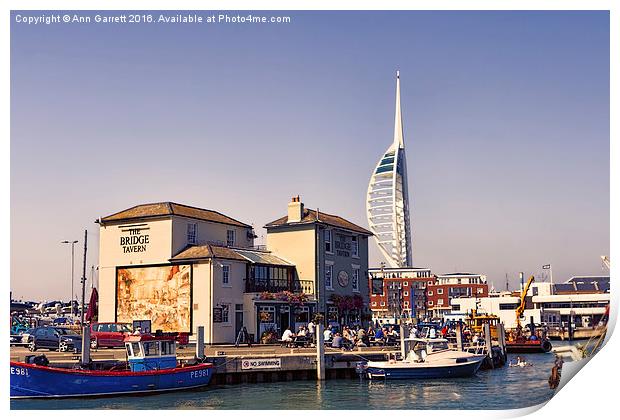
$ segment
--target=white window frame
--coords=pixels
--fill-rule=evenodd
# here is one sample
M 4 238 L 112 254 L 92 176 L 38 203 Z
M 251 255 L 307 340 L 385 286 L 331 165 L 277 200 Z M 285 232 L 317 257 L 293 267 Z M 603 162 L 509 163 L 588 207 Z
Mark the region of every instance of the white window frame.
M 333 280 L 334 269 L 333 271 L 334 262 L 330 261 L 326 261 L 325 263 L 325 267 L 324 280 L 326 290 L 334 290 L 333 285 Z M 329 273 L 329 284 L 328 281 L 328 271 Z
M 359 240 L 358 236 L 353 236 L 352 239 L 352 258 L 359 258 Z
M 443 294 L 443 288 L 438 288 L 437 291 L 438 296 L 439 294 Z
M 444 304 L 444 302 L 442 298 L 441 298 L 437 300 L 437 305 L 441 305 L 440 306 Z
M 331 229 L 325 229 L 324 234 L 324 238 L 325 252 L 329 254 L 333 254 L 334 253 L 333 242 L 333 233 Z M 327 237 L 327 236 L 329 235 L 329 241 Z M 328 248 L 328 244 L 329 246 L 329 251 Z
M 191 245 L 195 245 L 197 242 L 197 224 L 195 223 L 188 223 L 187 226 L 187 233 L 186 237 L 187 239 L 187 243 Z M 193 235 L 193 240 L 192 238 Z
M 408 286 L 409 285 L 408 282 L 403 282 L 403 286 Z
M 231 315 L 230 317 L 231 311 L 230 312 L 231 307 L 231 303 L 222 303 L 219 305 L 222 309 L 222 320 L 221 324 L 225 326 L 230 326 L 232 322 L 231 319 Z M 226 314 L 227 319 L 225 321 L 224 314 Z M 224 311 L 224 308 L 227 308 L 227 311 Z
M 375 304 L 378 302 L 374 301 L 370 304 L 374 307 L 378 306 Z
M 360 272 L 360 266 L 358 265 L 352 265 L 352 273 L 353 271 L 351 282 L 353 292 L 359 292 L 360 290 L 360 280 L 359 276 Z
M 229 264 L 223 264 L 222 267 L 222 287 L 232 287 L 232 285 L 230 281 L 231 267 Z
M 428 291 L 428 296 L 433 296 L 433 291 L 428 290 L 430 291 Z
M 235 246 L 236 238 L 236 231 L 233 229 L 227 229 L 227 235 L 226 242 L 228 247 L 232 247 Z M 232 232 L 232 242 L 229 236 Z
M 409 296 L 409 295 L 408 291 L 404 291 L 403 294 L 403 296 Z
M 379 306 L 384 307 L 385 307 L 385 302 L 383 301 L 381 301 L 381 305 Z

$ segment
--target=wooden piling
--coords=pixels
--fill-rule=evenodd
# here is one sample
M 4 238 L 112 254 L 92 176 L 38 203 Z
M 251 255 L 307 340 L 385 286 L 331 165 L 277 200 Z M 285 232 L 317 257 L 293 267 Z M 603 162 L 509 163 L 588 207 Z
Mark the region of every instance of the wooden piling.
M 196 357 L 199 361 L 203 359 L 205 355 L 204 350 L 204 326 L 198 326 L 197 329 L 197 334 L 196 353 Z
M 322 323 L 318 321 L 315 329 L 316 333 L 316 337 L 315 342 L 316 342 L 317 358 L 317 380 L 322 381 L 326 379 L 325 373 L 324 342 L 324 327 Z
M 462 326 L 461 321 L 459 321 L 456 326 L 456 331 L 457 349 L 461 351 L 463 351 L 464 350 L 462 336 Z
M 492 348 L 492 342 L 489 323 L 485 323 L 483 324 L 484 332 L 485 346 L 486 346 L 488 356 L 491 369 L 495 368 L 494 367 L 494 364 Z

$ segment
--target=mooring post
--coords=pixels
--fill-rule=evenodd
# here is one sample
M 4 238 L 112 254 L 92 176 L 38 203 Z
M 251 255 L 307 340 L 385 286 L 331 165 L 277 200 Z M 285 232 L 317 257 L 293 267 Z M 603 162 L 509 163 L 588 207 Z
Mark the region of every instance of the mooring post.
M 403 324 L 403 320 L 401 317 L 400 328 L 400 342 L 401 356 L 402 360 L 405 360 L 406 356 L 405 341 L 405 328 Z
M 502 357 L 505 363 L 507 359 L 506 346 L 506 341 L 504 324 L 503 323 L 499 323 L 497 327 L 498 333 L 498 338 L 499 344 L 501 348 L 502 353 Z
M 485 344 L 487 349 L 487 353 L 489 358 L 491 368 L 494 368 L 494 365 L 492 349 L 492 342 L 489 323 L 485 323 L 484 326 L 484 332 Z
M 317 322 L 316 329 L 316 338 L 317 364 L 317 380 L 321 381 L 325 380 L 325 371 L 324 348 L 324 326 L 322 322 Z
M 85 325 L 87 326 L 82 326 L 82 339 L 81 364 L 85 365 L 86 364 L 90 363 L 90 325 Z
M 204 326 L 198 326 L 197 329 L 196 355 L 197 359 L 201 360 L 203 359 L 205 355 L 204 350 Z
M 456 332 L 457 348 L 458 350 L 463 351 L 464 349 L 463 344 L 462 329 L 462 325 L 460 319 L 456 325 Z

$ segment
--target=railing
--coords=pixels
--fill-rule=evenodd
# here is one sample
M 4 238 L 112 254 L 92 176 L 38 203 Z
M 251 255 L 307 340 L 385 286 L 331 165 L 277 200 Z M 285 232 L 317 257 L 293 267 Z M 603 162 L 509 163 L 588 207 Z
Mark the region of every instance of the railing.
M 276 293 L 278 292 L 289 291 L 295 293 L 303 293 L 307 295 L 314 296 L 314 281 L 310 280 L 295 280 L 291 281 L 278 279 L 245 279 L 245 293 L 264 292 Z

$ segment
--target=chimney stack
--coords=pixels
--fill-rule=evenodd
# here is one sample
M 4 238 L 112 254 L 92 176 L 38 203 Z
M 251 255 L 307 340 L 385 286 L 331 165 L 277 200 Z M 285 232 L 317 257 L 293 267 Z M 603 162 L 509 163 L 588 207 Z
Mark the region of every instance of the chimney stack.
M 291 201 L 288 205 L 288 218 L 287 223 L 295 222 L 301 222 L 303 217 L 304 207 L 303 203 L 301 203 L 299 195 L 295 196 L 297 197 L 292 197 Z

